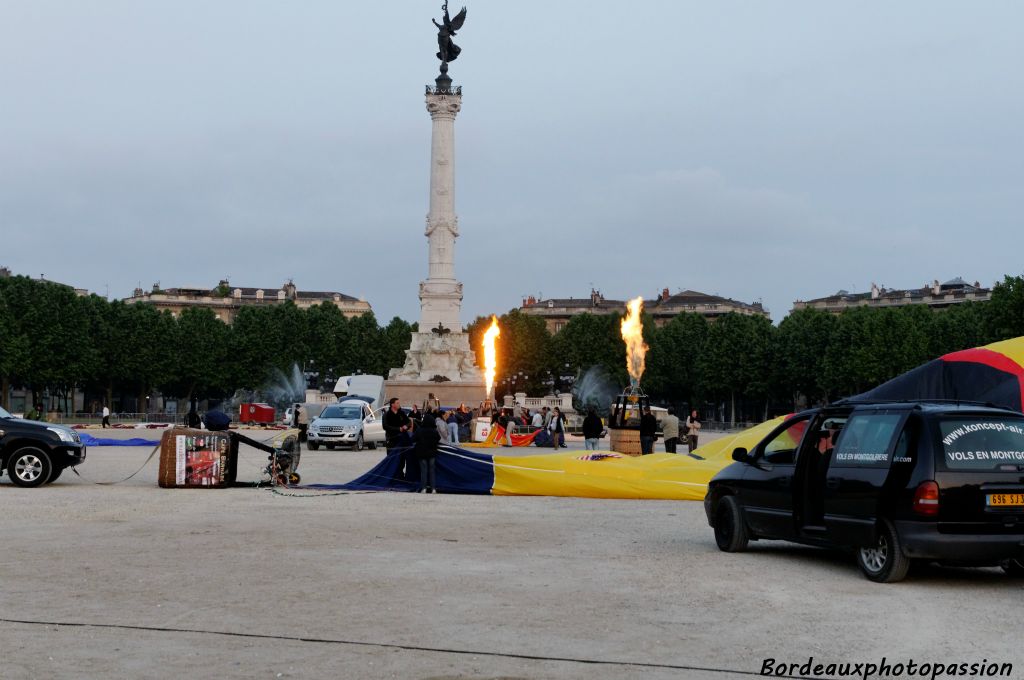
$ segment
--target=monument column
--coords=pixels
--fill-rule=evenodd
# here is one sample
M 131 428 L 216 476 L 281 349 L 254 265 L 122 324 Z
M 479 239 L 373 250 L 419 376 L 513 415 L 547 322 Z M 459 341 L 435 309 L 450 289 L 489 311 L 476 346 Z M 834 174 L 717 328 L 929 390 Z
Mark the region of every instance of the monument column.
M 441 62 L 440 74 L 435 80 L 435 86 L 426 88 L 426 107 L 432 119 L 429 210 L 424 234 L 428 237 L 428 277 L 419 284 L 421 313 L 417 332 L 413 332 L 403 367 L 391 369 L 386 387 L 388 395 L 408 401 L 420 401 L 430 392 L 444 404 L 466 403 L 473 404 L 485 398 L 484 379 L 460 319 L 463 286 L 455 277 L 454 261 L 455 241 L 459 234 L 455 205 L 454 123 L 462 103 L 461 87 L 453 87 L 448 72 L 448 63 L 456 58 L 462 50 L 451 40 L 465 22 L 466 10 L 462 9 L 453 19 L 444 3 L 442 23 L 434 22 L 438 29 L 438 58 Z
M 420 284 L 421 315 L 419 328 L 427 330 L 440 325 L 454 332 L 462 331 L 460 319 L 462 286 L 454 277 L 454 249 L 458 231 L 458 223 L 454 205 L 454 120 L 461 108 L 461 88 L 452 89 L 449 83 L 439 78 L 437 88 L 427 88 L 426 107 L 432 118 L 432 132 L 429 209 L 425 233 L 429 240 L 428 278 Z

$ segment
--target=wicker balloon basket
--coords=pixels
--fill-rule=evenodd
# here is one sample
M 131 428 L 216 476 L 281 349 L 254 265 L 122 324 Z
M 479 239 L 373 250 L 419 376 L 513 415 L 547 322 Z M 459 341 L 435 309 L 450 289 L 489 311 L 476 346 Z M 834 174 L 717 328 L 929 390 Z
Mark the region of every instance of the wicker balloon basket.
M 232 444 L 228 433 L 184 428 L 173 428 L 164 432 L 161 443 L 158 478 L 159 486 L 165 488 L 226 488 L 235 481 L 235 464 L 238 450 L 232 451 Z
M 610 429 L 609 432 L 611 450 L 618 453 L 631 456 L 641 456 L 641 451 L 640 438 L 638 429 Z

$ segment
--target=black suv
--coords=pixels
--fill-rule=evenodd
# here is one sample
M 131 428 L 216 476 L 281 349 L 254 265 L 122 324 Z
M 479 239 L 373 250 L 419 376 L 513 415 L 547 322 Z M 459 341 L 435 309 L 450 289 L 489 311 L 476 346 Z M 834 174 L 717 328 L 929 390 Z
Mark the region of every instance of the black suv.
M 728 552 L 744 550 L 749 539 L 780 539 L 813 545 L 854 548 L 860 569 L 872 581 L 891 582 L 904 578 L 912 560 L 981 566 L 1001 565 L 1010 574 L 1024 575 L 1024 414 L 978 404 L 939 402 L 861 403 L 841 402 L 831 406 L 802 412 L 788 418 L 749 452 L 739 447 L 731 455 L 735 461 L 712 478 L 704 505 L 719 548 Z
M 86 458 L 86 449 L 77 433 L 68 427 L 16 418 L 0 407 L 0 473 L 6 471 L 14 485 L 25 487 L 35 487 L 55 481 L 67 467 L 78 465 Z

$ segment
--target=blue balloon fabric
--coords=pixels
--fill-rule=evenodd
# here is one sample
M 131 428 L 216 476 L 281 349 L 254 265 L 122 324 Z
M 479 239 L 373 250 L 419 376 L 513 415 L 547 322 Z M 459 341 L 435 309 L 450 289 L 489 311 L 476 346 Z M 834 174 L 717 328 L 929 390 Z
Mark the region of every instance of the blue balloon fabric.
M 97 438 L 86 432 L 79 432 L 79 436 L 83 444 L 87 446 L 125 446 L 129 447 L 148 446 L 156 446 L 160 444 L 160 440 L 151 440 L 139 438 L 121 439 Z

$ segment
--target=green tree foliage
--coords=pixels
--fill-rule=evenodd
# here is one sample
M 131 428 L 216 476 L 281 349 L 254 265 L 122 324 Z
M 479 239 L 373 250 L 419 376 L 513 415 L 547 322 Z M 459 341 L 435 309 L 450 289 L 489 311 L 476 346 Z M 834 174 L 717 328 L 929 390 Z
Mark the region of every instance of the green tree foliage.
M 149 305 L 109 302 L 97 296 L 79 297 L 68 287 L 19 276 L 0 279 L 0 404 L 14 387 L 27 389 L 32 400 L 45 392 L 63 402 L 79 387 L 112 406 L 116 395 L 134 395 L 142 405 L 153 389 L 175 398 L 221 397 L 240 389 L 261 390 L 276 369 L 288 373 L 293 364 L 336 376 L 359 371 L 382 375 L 404 363 L 404 352 L 416 327 L 396 317 L 381 328 L 372 313 L 348 319 L 330 302 L 303 311 L 291 303 L 243 307 L 229 327 L 211 311 L 192 307 L 176 318 Z M 657 329 L 648 315 L 644 317 L 644 337 L 650 347 L 643 385 L 658 401 L 699 403 L 705 401 L 729 404 L 730 418 L 757 418 L 773 398 L 790 408 L 800 400 L 827 401 L 862 392 L 940 355 L 1024 334 L 1024 277 L 1007 277 L 994 288 L 991 302 L 961 302 L 941 311 L 910 305 L 893 308 L 853 308 L 838 316 L 810 309 L 793 312 L 776 329 L 765 318 L 728 314 L 710 323 L 698 314 L 682 314 Z M 596 366 L 619 385 L 627 384 L 625 346 L 620 336 L 620 316 L 584 314 L 573 317 L 560 332 L 550 335 L 543 319 L 514 310 L 499 317 L 498 380 L 517 375 L 515 389 L 537 394 L 544 392 L 548 375 L 580 374 Z M 481 338 L 491 318 L 481 316 L 465 327 L 481 365 Z
M 350 330 L 349 321 L 335 304 L 322 303 L 307 310 L 306 334 L 306 345 L 309 349 L 309 357 L 321 373 L 338 377 L 346 374 Z
M 954 305 L 941 313 L 935 314 L 930 323 L 931 331 L 929 348 L 927 354 L 931 359 L 952 352 L 988 344 L 995 340 L 990 335 L 987 326 L 987 310 L 991 309 L 989 302 L 979 302 L 970 301 Z
M 829 401 L 828 382 L 825 378 L 825 356 L 838 322 L 837 316 L 824 311 L 808 308 L 796 311 L 783 319 L 778 330 L 776 373 L 779 387 L 790 395 L 795 403 L 801 394 L 810 402 Z
M 181 314 L 174 329 L 176 358 L 174 368 L 172 393 L 191 399 L 195 394 L 212 395 L 222 395 L 229 390 L 227 370 L 229 353 L 228 336 L 228 327 L 212 310 L 203 308 L 186 308 Z
M 409 348 L 413 329 L 409 323 L 396 316 L 381 331 L 381 354 L 382 370 L 381 375 L 387 376 L 387 372 L 392 368 L 402 367 L 405 362 L 405 351 Z
M 543 389 L 543 381 L 547 370 L 552 367 L 551 354 L 551 336 L 542 318 L 523 314 L 518 310 L 513 310 L 499 318 L 500 334 L 496 342 L 497 368 L 497 380 L 507 379 L 513 375 L 517 375 L 516 391 L 525 391 L 535 394 Z M 525 378 L 517 378 L 520 371 Z
M 703 316 L 693 313 L 681 313 L 663 326 L 653 331 L 649 344 L 646 375 L 642 383 L 650 395 L 670 400 L 683 400 L 692 403 L 698 395 L 701 381 L 699 359 L 704 354 L 708 331 L 708 322 Z
M 729 313 L 717 319 L 709 328 L 704 352 L 699 362 L 705 394 L 716 399 L 728 399 L 730 420 L 736 421 L 737 397 L 746 395 L 754 398 L 765 399 L 772 388 L 770 378 L 774 373 L 772 360 L 775 329 L 766 318 Z
M 551 353 L 554 361 L 544 369 L 558 369 L 559 373 L 567 370 L 572 373 L 583 372 L 592 367 L 601 367 L 617 384 L 624 385 L 628 383 L 625 346 L 621 338 L 620 322 L 622 316 L 614 315 L 597 315 L 586 313 L 572 317 L 563 328 L 551 338 Z
M 1007 276 L 993 288 L 991 298 L 988 304 L 988 318 L 987 323 L 988 331 L 992 341 L 999 341 L 1024 335 L 1024 277 L 1020 276 L 1013 277 Z

